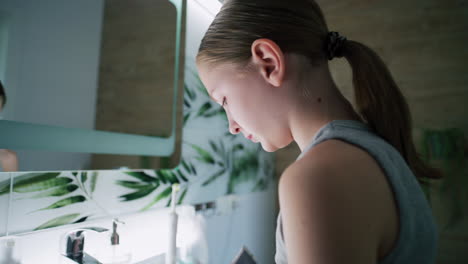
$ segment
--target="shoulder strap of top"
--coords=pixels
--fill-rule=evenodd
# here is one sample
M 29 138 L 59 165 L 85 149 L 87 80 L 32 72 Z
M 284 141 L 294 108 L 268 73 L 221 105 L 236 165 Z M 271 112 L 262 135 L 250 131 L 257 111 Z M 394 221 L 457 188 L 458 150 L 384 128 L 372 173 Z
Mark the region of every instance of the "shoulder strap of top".
M 362 122 L 355 120 L 333 120 L 322 127 L 317 131 L 312 140 L 309 144 L 301 153 L 298 157 L 297 160 L 301 159 L 311 148 L 328 138 L 327 135 L 338 126 L 343 126 L 349 128 L 353 128 L 357 133 L 360 131 L 365 131 L 372 132 L 372 129 L 366 124 Z M 352 130 L 347 130 L 346 133 L 353 133 Z

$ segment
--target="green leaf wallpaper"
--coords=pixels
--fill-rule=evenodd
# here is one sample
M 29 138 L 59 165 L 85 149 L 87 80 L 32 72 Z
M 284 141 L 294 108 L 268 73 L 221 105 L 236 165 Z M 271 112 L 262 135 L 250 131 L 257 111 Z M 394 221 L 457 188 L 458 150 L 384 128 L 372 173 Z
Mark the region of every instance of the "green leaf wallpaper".
M 142 211 L 169 206 L 171 199 L 171 184 L 180 183 L 180 190 L 177 194 L 177 204 L 191 204 L 210 201 L 227 194 L 239 194 L 266 190 L 274 179 L 274 155 L 263 151 L 260 144 L 255 144 L 238 135 L 231 135 L 228 131 L 227 119 L 222 107 L 211 101 L 198 76 L 193 68 L 187 67 L 186 74 L 183 115 L 184 113 L 182 155 L 181 162 L 176 168 L 155 170 L 136 170 L 80 171 L 19 173 L 10 173 L 13 180 L 13 191 L 10 195 L 10 181 L 9 177 L 0 178 L 0 202 L 11 195 L 10 218 L 8 222 L 8 229 L 11 234 L 43 229 L 105 217 Z
M 56 210 L 67 207 L 73 208 L 75 204 L 88 202 L 93 200 L 93 196 L 94 186 L 98 176 L 97 172 L 46 172 L 42 173 L 32 173 L 18 174 L 13 177 L 13 182 L 11 208 L 10 226 L 13 226 L 16 221 L 20 223 L 25 221 L 32 222 L 40 221 L 35 216 L 39 214 L 54 216 L 44 222 L 37 222 L 34 226 L 30 226 L 24 231 L 35 230 L 84 221 L 90 216 L 84 216 L 87 212 L 80 213 L 78 212 L 61 215 L 57 217 Z M 5 186 L 10 182 L 10 178 L 2 180 L 0 186 Z M 14 221 L 16 212 L 21 212 L 22 219 Z M 1 192 L 0 196 L 10 194 L 6 192 Z M 14 229 L 9 232 L 16 232 Z M 15 175 L 11 172 L 10 175 Z M 88 175 L 90 179 L 88 182 Z

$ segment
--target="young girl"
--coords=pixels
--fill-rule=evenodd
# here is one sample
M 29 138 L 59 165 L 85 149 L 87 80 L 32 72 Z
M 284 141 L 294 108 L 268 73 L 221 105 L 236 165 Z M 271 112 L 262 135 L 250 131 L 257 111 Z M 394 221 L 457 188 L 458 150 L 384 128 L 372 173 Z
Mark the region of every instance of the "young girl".
M 16 153 L 14 151 L 6 149 L 1 149 L 0 147 L 0 172 L 4 171 L 5 172 L 17 171 L 18 169 L 18 161 Z M 1 80 L 0 83 L 0 115 L 6 103 L 6 94 L 3 86 Z
M 301 155 L 282 174 L 279 184 L 280 213 L 278 217 L 275 263 L 315 264 L 435 263 L 437 239 L 436 227 L 430 208 L 416 177 L 439 178 L 438 171 L 429 168 L 418 158 L 411 136 L 411 120 L 408 106 L 385 65 L 375 52 L 357 41 L 348 40 L 336 32 L 330 32 L 318 5 L 313 0 L 227 0 L 202 39 L 197 58 L 197 67 L 202 81 L 211 97 L 225 109 L 229 122 L 229 131 L 234 134 L 242 133 L 245 137 L 261 144 L 264 150 L 273 152 L 295 141 L 301 149 Z M 356 111 L 339 91 L 331 76 L 327 60 L 344 57 L 352 67 L 356 106 Z

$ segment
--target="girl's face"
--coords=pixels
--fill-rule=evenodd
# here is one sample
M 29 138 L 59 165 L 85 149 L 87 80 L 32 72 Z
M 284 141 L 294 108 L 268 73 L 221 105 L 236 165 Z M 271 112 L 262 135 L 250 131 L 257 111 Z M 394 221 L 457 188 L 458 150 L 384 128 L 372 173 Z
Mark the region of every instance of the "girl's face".
M 198 66 L 200 77 L 212 99 L 219 104 L 223 106 L 227 115 L 229 123 L 229 129 L 232 134 L 243 133 L 244 136 L 254 142 L 260 142 L 264 150 L 271 152 L 283 147 L 291 142 L 292 138 L 284 138 L 289 134 L 284 129 L 284 122 L 281 117 L 283 113 L 280 97 L 277 91 L 279 87 L 274 87 L 268 84 L 256 70 L 251 70 L 239 71 L 232 65 L 225 64 L 214 68 L 202 64 Z

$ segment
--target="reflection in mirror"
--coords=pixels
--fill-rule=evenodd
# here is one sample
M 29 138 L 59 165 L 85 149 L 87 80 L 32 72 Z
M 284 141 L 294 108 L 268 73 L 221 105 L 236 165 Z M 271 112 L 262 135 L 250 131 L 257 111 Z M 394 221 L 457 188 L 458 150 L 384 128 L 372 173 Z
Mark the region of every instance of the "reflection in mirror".
M 104 7 L 104 13 L 99 70 L 99 77 L 96 110 L 96 129 L 110 131 L 157 136 L 168 136 L 171 132 L 171 114 L 172 106 L 170 100 L 173 93 L 172 85 L 174 72 L 176 19 L 177 13 L 175 7 L 169 1 L 141 0 L 137 1 L 119 0 L 106 0 Z
M 170 0 L 82 0 L 78 1 L 70 0 L 3 0 L 0 5 L 0 73 L 9 101 L 2 114 L 5 120 L 62 127 L 140 135 L 166 138 L 175 136 L 175 110 L 179 121 L 181 106 L 175 106 L 174 91 L 183 87 L 183 71 L 179 70 L 176 61 L 183 61 L 183 47 L 177 50 L 177 37 L 183 35 L 177 27 L 178 9 Z M 137 168 L 142 163 L 145 167 L 158 168 L 162 161 L 149 151 L 95 151 L 102 154 L 78 153 L 61 154 L 73 160 L 86 158 L 86 162 L 67 162 L 63 164 L 87 164 L 76 167 L 58 166 L 57 152 L 51 147 L 48 152 L 21 150 L 28 149 L 25 142 L 21 147 L 13 148 L 18 154 L 20 170 L 50 170 L 111 169 L 122 167 Z M 177 158 L 180 154 L 180 142 L 172 156 L 164 157 L 162 163 L 168 165 L 177 163 Z M 39 154 L 44 159 L 40 166 L 34 166 Z M 84 151 L 74 147 L 69 147 L 65 151 Z M 115 146 L 129 142 L 114 141 Z M 178 123 L 176 135 L 181 135 Z M 109 139 L 108 134 L 102 134 L 104 138 Z
M 13 151 L 8 149 L 0 149 L 0 171 L 10 172 L 19 170 L 18 169 L 18 160 L 16 152 Z M 5 90 L 1 81 L 0 82 L 0 119 L 2 119 L 1 115 L 6 104 L 7 99 L 6 95 Z

